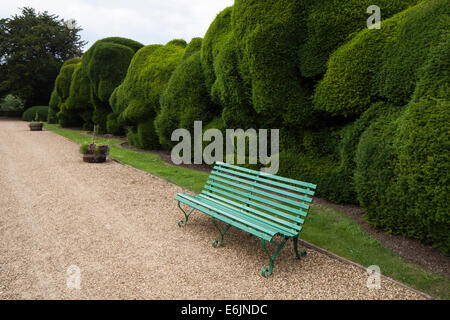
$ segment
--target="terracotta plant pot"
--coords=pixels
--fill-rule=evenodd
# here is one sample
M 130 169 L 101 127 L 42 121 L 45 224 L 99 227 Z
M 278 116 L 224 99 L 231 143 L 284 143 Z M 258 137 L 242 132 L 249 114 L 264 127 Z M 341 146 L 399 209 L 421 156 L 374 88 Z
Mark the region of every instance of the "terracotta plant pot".
M 42 131 L 43 125 L 43 123 L 41 122 L 31 122 L 29 125 L 31 131 Z

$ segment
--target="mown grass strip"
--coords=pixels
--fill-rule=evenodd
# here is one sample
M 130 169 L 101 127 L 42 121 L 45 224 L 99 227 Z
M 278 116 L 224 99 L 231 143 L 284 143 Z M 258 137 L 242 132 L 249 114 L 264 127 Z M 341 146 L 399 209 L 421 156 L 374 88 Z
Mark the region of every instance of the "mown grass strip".
M 450 299 L 450 280 L 423 268 L 400 257 L 390 250 L 384 247 L 374 238 L 369 235 L 355 222 L 346 215 L 332 208 L 314 206 L 311 209 L 300 236 L 307 241 L 364 266 L 379 265 L 382 274 L 440 299 Z M 157 176 L 196 193 L 201 191 L 210 173 L 174 166 L 168 165 L 158 155 L 144 152 L 133 151 L 116 146 L 123 141 L 115 139 L 95 138 L 98 143 L 108 143 L 111 147 L 110 156 L 123 163 Z M 63 129 L 57 125 L 45 124 L 46 129 L 79 143 L 91 141 L 91 137 L 80 135 L 86 131 Z

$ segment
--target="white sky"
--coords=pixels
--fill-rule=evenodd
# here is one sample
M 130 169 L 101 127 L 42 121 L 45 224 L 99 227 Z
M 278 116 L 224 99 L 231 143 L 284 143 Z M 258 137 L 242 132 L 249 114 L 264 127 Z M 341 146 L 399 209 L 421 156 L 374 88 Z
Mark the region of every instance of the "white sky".
M 2 1 L 0 8 L 0 18 L 6 18 L 20 13 L 19 8 L 26 6 L 34 8 L 38 11 L 46 11 L 50 14 L 55 14 L 64 19 L 75 19 L 84 30 L 80 33 L 82 39 L 89 42 L 84 48 L 86 51 L 96 40 L 106 37 L 117 36 L 129 38 L 140 42 L 145 45 L 157 43 L 163 44 L 175 38 L 182 38 L 188 42 L 194 37 L 203 37 L 211 23 L 219 12 L 229 6 L 233 5 L 234 0 L 131 0 L 127 1 L 111 0 L 21 0 Z

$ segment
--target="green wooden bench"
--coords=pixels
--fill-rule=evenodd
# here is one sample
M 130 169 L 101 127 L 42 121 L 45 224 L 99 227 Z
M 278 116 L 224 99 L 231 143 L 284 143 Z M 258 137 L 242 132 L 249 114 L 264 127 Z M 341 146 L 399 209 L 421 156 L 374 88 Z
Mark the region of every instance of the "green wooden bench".
M 316 185 L 244 168 L 220 162 L 216 162 L 201 193 L 195 196 L 179 193 L 175 198 L 178 202 L 178 206 L 185 216 L 184 220 L 177 222 L 180 227 L 187 225 L 189 216 L 196 210 L 211 216 L 213 224 L 220 231 L 220 240 L 213 240 L 213 246 L 217 247 L 222 245 L 224 234 L 233 226 L 249 233 L 261 239 L 262 248 L 269 257 L 269 267 L 262 268 L 262 275 L 266 277 L 272 274 L 274 260 L 289 239 L 293 239 L 296 258 L 301 259 L 298 251 L 298 236 L 307 215 Z M 266 243 L 272 243 L 277 247 L 275 252 L 272 256 L 266 248 Z M 227 225 L 223 230 L 217 225 L 217 220 L 221 221 Z M 191 210 L 183 210 L 181 203 L 188 205 Z M 275 236 L 282 239 L 277 241 L 274 240 Z M 306 252 L 302 251 L 301 256 L 305 256 Z

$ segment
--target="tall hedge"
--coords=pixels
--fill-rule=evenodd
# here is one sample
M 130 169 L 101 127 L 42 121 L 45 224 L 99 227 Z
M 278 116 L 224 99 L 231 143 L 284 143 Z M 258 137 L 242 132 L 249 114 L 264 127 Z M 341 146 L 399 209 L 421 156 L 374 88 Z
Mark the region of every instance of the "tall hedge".
M 382 22 L 399 12 L 418 2 L 418 0 L 381 0 L 374 2 L 370 0 L 321 0 L 317 1 L 301 1 L 304 7 L 303 10 L 308 12 L 304 22 L 306 38 L 299 48 L 299 65 L 302 75 L 308 77 L 317 77 L 324 73 L 327 69 L 327 62 L 331 54 L 341 45 L 347 40 L 349 35 L 367 28 L 366 22 L 369 17 L 367 9 L 370 5 L 374 5 L 380 6 Z
M 199 37 L 195 37 L 197 38 L 193 38 L 189 44 L 185 47 L 185 51 L 183 56 L 183 60 L 185 60 L 195 53 L 200 52 L 202 45 L 203 39 Z
M 114 113 L 119 114 L 121 119 L 125 118 L 128 124 L 135 124 L 144 119 L 150 111 L 146 100 L 148 94 L 147 81 L 143 81 L 143 74 L 150 57 L 156 49 L 160 48 L 162 45 L 150 45 L 144 47 L 137 52 L 130 63 L 130 65 L 126 76 L 121 85 L 116 88 L 110 98 L 110 104 Z M 126 109 L 128 109 L 126 115 L 120 114 Z
M 447 9 L 443 1 L 433 0 L 423 2 L 402 12 L 387 20 L 381 22 L 381 30 L 375 29 L 371 30 L 367 29 L 359 33 L 333 53 L 328 63 L 328 68 L 326 74 L 317 87 L 314 97 L 314 104 L 316 109 L 325 111 L 333 115 L 358 116 L 373 103 L 379 101 L 384 101 L 398 105 L 404 105 L 408 103 L 414 90 L 417 79 L 418 68 L 422 66 L 430 49 L 438 40 L 446 24 L 441 19 Z
M 450 12 L 448 1 L 436 0 L 429 0 L 421 3 L 412 10 L 408 11 L 405 21 L 401 25 L 397 35 L 383 52 L 382 63 L 376 75 L 377 89 L 377 93 L 384 99 L 397 105 L 404 105 L 409 102 L 414 91 L 419 75 L 420 68 L 425 62 L 430 51 L 440 40 L 443 32 L 449 28 L 448 16 Z
M 128 126 L 128 131 L 127 136 L 132 144 L 141 148 L 154 149 L 160 147 L 159 140 L 154 127 L 154 120 L 160 109 L 160 96 L 168 84 L 171 74 L 182 60 L 185 50 L 183 42 L 175 41 L 164 46 L 156 45 L 147 46 L 138 51 L 131 64 L 127 74 L 123 82 L 115 91 L 111 97 L 111 103 L 115 112 L 119 114 L 118 119 Z
M 231 17 L 233 9 L 232 7 L 228 7 L 221 11 L 217 16 L 208 29 L 203 40 L 201 48 L 201 59 L 205 76 L 206 84 L 207 89 L 210 91 L 213 85 L 216 80 L 215 67 L 216 64 L 215 59 L 220 52 L 223 45 L 224 38 L 228 36 L 231 31 Z
M 404 209 L 409 205 L 414 205 L 406 203 L 403 198 L 397 198 L 392 194 L 398 194 L 396 182 L 395 167 L 397 159 L 397 155 L 395 145 L 395 137 L 398 124 L 398 119 L 402 110 L 392 108 L 390 112 L 386 112 L 375 120 L 362 135 L 357 148 L 355 160 L 357 165 L 355 171 L 355 185 L 359 200 L 366 210 L 366 215 L 373 226 L 382 228 L 393 233 L 394 229 L 398 231 L 406 232 L 406 228 L 410 225 L 407 220 Z M 387 207 L 390 212 L 386 214 Z
M 449 140 L 450 125 L 449 102 L 450 94 L 449 87 L 450 35 L 448 30 L 441 30 L 440 41 L 429 50 L 424 64 L 418 67 L 418 79 L 412 99 L 406 107 L 396 109 L 395 116 L 386 115 L 372 124 L 362 136 L 356 154 L 355 184 L 361 204 L 366 207 L 366 215 L 370 223 L 391 232 L 415 238 L 438 247 L 446 254 L 450 254 L 450 215 L 448 209 L 450 203 L 448 195 L 450 191 L 448 173 L 450 169 L 450 145 Z M 421 10 L 431 10 L 438 0 L 427 3 Z M 439 17 L 442 22 L 448 19 L 448 15 Z
M 79 58 L 72 58 L 64 62 L 56 79 L 55 80 L 55 85 L 50 98 L 49 104 L 48 119 L 50 123 L 58 123 L 58 114 L 60 111 L 62 105 L 69 96 L 70 87 L 73 73 L 77 64 L 82 60 Z
M 334 201 L 341 203 L 346 203 L 359 204 L 353 178 L 356 165 L 355 158 L 356 152 L 361 136 L 373 122 L 377 120 L 382 115 L 390 112 L 396 108 L 395 106 L 381 102 L 379 102 L 374 104 L 367 110 L 356 121 L 352 122 L 336 132 L 337 137 L 335 153 L 336 161 L 333 170 L 333 186 L 339 190 L 339 197 L 334 197 Z M 324 194 L 328 199 L 329 195 Z
M 203 125 L 207 125 L 220 111 L 216 105 L 211 100 L 205 84 L 205 79 L 201 62 L 199 47 L 196 52 L 190 55 L 185 55 L 183 60 L 173 73 L 167 86 L 160 98 L 161 110 L 155 120 L 156 131 L 159 137 L 159 141 L 164 148 L 169 149 L 175 145 L 171 140 L 172 133 L 175 129 L 184 128 L 193 133 L 194 121 L 202 121 Z M 190 43 L 186 50 L 192 51 Z M 196 39 L 193 45 L 197 47 Z
M 116 87 L 121 83 L 127 72 L 129 64 L 134 55 L 143 45 L 133 40 L 123 38 L 114 37 L 103 39 L 95 42 L 83 56 L 82 63 L 85 69 L 90 82 L 91 92 L 90 90 L 91 102 L 94 106 L 93 121 L 97 126 L 97 130 L 101 133 L 107 132 L 107 117 L 112 111 L 109 101 L 111 95 Z
M 385 48 L 397 35 L 399 27 L 405 20 L 406 12 L 404 11 L 389 19 L 382 22 L 380 30 L 374 29 L 366 29 L 360 32 L 347 43 L 338 48 L 332 55 L 328 63 L 328 68 L 326 73 L 323 78 L 319 83 L 314 94 L 314 105 L 316 109 L 325 111 L 332 115 L 356 116 L 359 115 L 369 108 L 372 103 L 376 102 L 378 98 L 375 94 L 375 75 L 379 73 L 382 62 L 382 58 Z
M 48 117 L 47 121 L 51 124 L 55 124 L 58 123 L 57 112 L 59 112 L 59 106 L 61 102 L 60 98 L 56 90 L 56 88 L 54 88 L 51 94 L 49 104 Z
M 77 64 L 73 73 L 69 92 L 69 96 L 62 106 L 58 116 L 61 126 L 65 127 L 78 126 L 82 126 L 86 129 L 92 129 L 92 120 L 93 106 L 90 100 L 90 81 L 87 75 L 86 71 L 81 62 Z
M 236 0 L 233 11 L 232 22 L 232 29 L 237 55 L 237 65 L 234 70 L 238 70 L 245 90 L 244 95 L 249 96 L 254 110 L 264 121 L 268 125 L 274 125 L 295 126 L 299 130 L 312 120 L 312 106 L 310 100 L 312 83 L 299 74 L 297 64 L 298 49 L 304 38 L 304 30 L 301 22 L 304 15 L 301 1 L 279 0 L 254 1 L 246 0 Z

